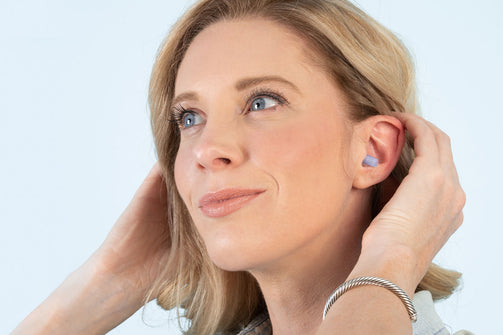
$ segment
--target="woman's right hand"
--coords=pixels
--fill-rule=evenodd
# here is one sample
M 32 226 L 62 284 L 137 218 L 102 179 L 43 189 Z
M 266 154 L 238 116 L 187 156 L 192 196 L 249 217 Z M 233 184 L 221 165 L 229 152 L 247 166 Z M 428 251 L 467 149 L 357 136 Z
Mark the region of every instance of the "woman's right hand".
M 22 322 L 11 334 L 49 334 L 53 335 L 66 334 L 105 334 L 130 316 L 143 305 L 145 297 L 154 282 L 163 273 L 169 276 L 169 271 L 163 271 L 167 264 L 170 248 L 169 230 L 167 224 L 167 192 L 159 164 L 156 163 L 135 194 L 131 202 L 119 218 L 103 243 L 86 262 L 68 276 L 58 288 Z
M 170 247 L 169 229 L 167 223 L 167 192 L 159 163 L 157 161 L 135 194 L 131 202 L 119 218 L 100 247 L 93 255 L 91 259 L 99 273 L 118 277 L 132 288 L 144 293 L 148 292 L 154 282 L 162 273 L 167 263 Z

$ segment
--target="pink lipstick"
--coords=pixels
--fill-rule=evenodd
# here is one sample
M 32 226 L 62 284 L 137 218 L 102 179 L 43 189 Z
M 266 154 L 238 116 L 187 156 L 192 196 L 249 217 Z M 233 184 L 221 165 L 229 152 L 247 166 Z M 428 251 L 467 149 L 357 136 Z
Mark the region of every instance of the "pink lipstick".
M 265 192 L 265 190 L 259 189 L 225 189 L 220 191 L 206 194 L 199 201 L 199 207 L 203 214 L 207 216 L 216 218 L 228 215 L 238 210 L 257 197 L 261 194 Z

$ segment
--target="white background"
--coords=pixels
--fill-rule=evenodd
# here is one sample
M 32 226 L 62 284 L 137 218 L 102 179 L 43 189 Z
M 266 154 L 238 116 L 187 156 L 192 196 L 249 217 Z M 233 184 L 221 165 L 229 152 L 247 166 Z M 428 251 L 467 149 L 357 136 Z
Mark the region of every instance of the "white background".
M 0 0 L 0 302 L 0 334 L 8 333 L 99 246 L 156 159 L 149 124 L 147 102 L 148 79 L 157 49 L 170 27 L 191 1 L 126 1 Z M 436 305 L 443 320 L 455 330 L 465 328 L 479 334 L 502 334 L 499 279 L 503 277 L 500 258 L 503 254 L 501 208 L 502 130 L 503 62 L 503 3 L 496 0 L 471 1 L 463 0 L 449 1 L 359 0 L 361 7 L 401 37 L 413 54 L 417 64 L 419 94 L 423 115 L 451 135 L 456 163 L 468 200 L 465 210 L 465 223 L 436 258 L 441 265 L 463 272 L 463 289 L 446 301 Z M 145 314 L 145 321 L 155 327 L 145 326 L 138 312 L 109 334 L 180 334 L 176 322 L 165 323 L 167 316 L 151 304 Z

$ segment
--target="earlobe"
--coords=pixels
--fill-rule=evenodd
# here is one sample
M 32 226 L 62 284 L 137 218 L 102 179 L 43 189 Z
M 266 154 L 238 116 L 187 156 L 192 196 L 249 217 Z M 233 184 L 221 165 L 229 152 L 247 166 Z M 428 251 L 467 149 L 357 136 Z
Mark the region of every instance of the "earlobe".
M 363 189 L 370 187 L 381 182 L 387 178 L 393 170 L 401 154 L 405 139 L 404 127 L 400 121 L 392 116 L 384 115 L 376 115 L 361 122 L 365 123 L 358 129 L 360 136 L 363 140 L 360 147 L 359 160 L 359 164 L 356 168 L 356 172 L 354 178 L 353 187 Z

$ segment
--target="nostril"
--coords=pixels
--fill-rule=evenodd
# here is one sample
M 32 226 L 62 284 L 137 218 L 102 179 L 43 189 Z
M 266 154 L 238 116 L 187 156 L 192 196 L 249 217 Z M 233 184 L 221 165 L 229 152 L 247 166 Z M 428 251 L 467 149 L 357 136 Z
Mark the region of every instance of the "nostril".
M 219 160 L 220 160 L 226 165 L 230 164 L 231 162 L 231 160 L 227 158 L 219 158 Z

